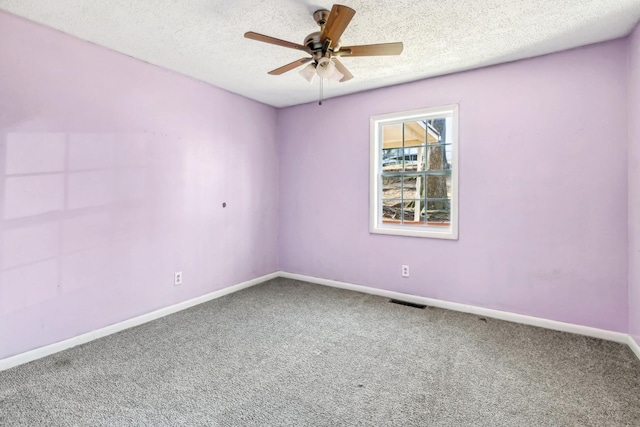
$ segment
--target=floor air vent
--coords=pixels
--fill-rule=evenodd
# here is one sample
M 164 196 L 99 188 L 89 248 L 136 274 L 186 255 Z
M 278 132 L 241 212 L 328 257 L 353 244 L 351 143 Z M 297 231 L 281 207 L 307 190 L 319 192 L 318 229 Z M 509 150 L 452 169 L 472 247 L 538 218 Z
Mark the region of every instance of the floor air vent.
M 388 302 L 392 303 L 405 306 L 412 307 L 412 308 L 425 309 L 426 307 L 426 305 L 418 304 L 405 301 L 397 300 L 393 299 Z

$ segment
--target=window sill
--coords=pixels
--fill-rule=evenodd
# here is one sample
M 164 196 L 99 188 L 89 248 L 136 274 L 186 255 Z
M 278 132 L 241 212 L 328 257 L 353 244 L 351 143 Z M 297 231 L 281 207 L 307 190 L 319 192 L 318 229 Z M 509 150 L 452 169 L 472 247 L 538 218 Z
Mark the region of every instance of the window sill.
M 424 222 L 418 221 L 406 221 L 405 220 L 403 224 L 400 220 L 390 220 L 386 219 L 382 221 L 384 225 L 396 225 L 413 226 L 420 227 L 420 226 L 424 227 Z M 448 222 L 433 222 L 427 221 L 427 227 L 450 227 L 452 223 Z
M 430 224 L 425 227 L 421 222 L 419 227 L 417 224 L 411 225 L 406 224 L 394 226 L 392 222 L 388 224 L 386 220 L 383 225 L 370 227 L 370 234 L 378 234 L 404 236 L 412 237 L 433 238 L 451 240 L 458 240 L 458 235 L 457 230 L 452 229 L 451 224 L 436 223 L 438 224 Z

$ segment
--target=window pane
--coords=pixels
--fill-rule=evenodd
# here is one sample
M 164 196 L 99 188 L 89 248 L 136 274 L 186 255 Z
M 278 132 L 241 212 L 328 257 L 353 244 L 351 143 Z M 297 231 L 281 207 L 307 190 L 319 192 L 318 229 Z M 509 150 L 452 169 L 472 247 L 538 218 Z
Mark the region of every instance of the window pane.
M 404 123 L 404 146 L 405 148 L 422 146 L 426 144 L 427 132 L 426 133 L 427 126 L 425 121 L 411 121 Z
M 425 218 L 424 214 L 425 200 L 407 200 L 405 199 L 403 203 L 403 224 L 408 225 L 425 225 Z
M 416 150 L 418 150 L 417 163 L 417 170 L 420 171 L 425 171 L 427 168 L 426 164 L 428 151 L 426 147 L 421 147 Z
M 424 171 L 426 167 L 426 149 L 424 145 L 423 146 L 407 148 L 404 151 L 404 170 L 408 172 Z
M 403 139 L 405 151 L 404 154 L 404 171 L 420 171 L 425 170 L 424 164 L 425 158 L 425 150 L 427 134 L 426 130 L 427 126 L 425 120 L 419 121 L 410 121 L 403 124 L 404 128 Z
M 384 176 L 386 177 L 382 177 L 382 199 L 402 199 L 402 176 L 396 176 L 388 177 Z
M 405 176 L 403 180 L 402 198 L 406 200 L 417 199 L 424 199 L 425 185 L 425 176 Z
M 450 161 L 447 154 L 446 146 L 442 145 L 429 145 L 426 150 L 427 151 L 426 158 L 426 170 L 444 170 L 450 168 Z
M 445 199 L 443 200 L 435 201 L 427 200 L 427 208 L 426 212 L 427 222 L 428 225 L 436 225 L 446 226 L 450 225 L 451 215 L 451 203 L 449 199 Z
M 402 170 L 403 164 L 403 151 L 402 147 L 397 149 L 390 149 L 382 150 L 382 168 L 383 172 L 389 172 L 398 171 Z
M 402 201 L 399 199 L 383 199 L 382 204 L 382 221 L 385 223 L 401 223 L 402 215 Z
M 441 174 L 443 175 L 431 175 L 427 176 L 427 199 L 436 199 L 449 198 L 450 185 L 451 184 L 447 185 L 447 180 L 450 179 L 450 175 Z
M 400 124 L 384 125 L 382 127 L 382 150 L 397 148 L 403 148 L 402 139 L 402 133 L 403 128 L 401 122 Z
M 445 146 L 445 152 L 447 169 L 452 169 L 452 149 L 453 149 L 451 144 L 449 144 Z
M 426 120 L 425 124 L 427 131 L 427 140 L 428 144 L 440 144 L 446 142 L 448 142 L 446 136 L 446 118 L 439 118 L 437 119 Z

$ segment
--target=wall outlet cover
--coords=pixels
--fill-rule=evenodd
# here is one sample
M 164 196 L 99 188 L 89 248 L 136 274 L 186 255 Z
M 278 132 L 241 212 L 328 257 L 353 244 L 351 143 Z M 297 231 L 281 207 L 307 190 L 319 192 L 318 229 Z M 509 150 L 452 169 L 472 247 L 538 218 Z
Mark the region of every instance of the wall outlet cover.
M 402 265 L 401 273 L 402 277 L 410 277 L 409 270 L 409 266 L 407 265 Z

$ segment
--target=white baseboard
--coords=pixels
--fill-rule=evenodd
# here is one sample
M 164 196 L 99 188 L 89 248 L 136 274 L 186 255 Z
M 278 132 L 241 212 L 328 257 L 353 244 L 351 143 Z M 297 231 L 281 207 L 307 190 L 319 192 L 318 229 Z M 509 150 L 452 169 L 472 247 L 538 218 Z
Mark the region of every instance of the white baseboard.
M 414 303 L 456 311 L 523 324 L 582 335 L 625 344 L 629 344 L 629 335 L 622 333 L 556 321 L 535 317 L 463 304 L 379 289 L 343 282 L 284 272 L 279 272 L 280 277 L 288 278 L 337 288 L 370 294 L 392 299 L 396 299 Z
M 628 340 L 628 344 L 631 349 L 640 360 L 640 346 L 634 339 L 631 335 L 629 335 Z
M 33 361 L 76 346 L 146 323 L 189 308 L 194 306 L 247 288 L 278 277 L 280 273 L 273 273 L 234 285 L 167 307 L 111 325 L 74 337 L 55 343 L 0 360 L 0 371 Z

